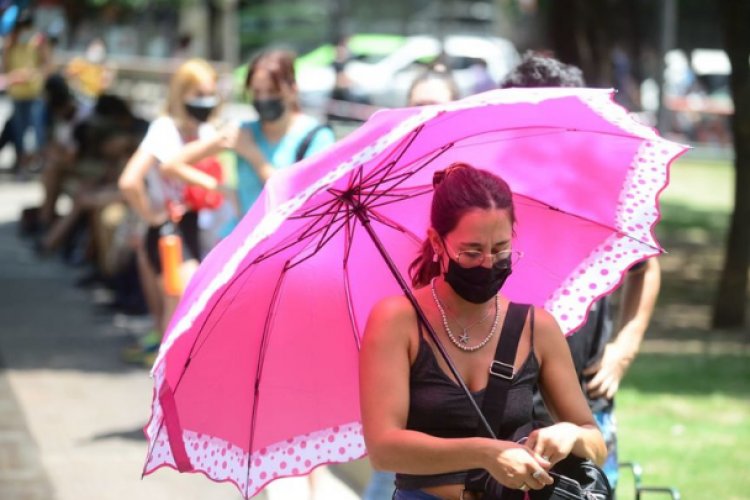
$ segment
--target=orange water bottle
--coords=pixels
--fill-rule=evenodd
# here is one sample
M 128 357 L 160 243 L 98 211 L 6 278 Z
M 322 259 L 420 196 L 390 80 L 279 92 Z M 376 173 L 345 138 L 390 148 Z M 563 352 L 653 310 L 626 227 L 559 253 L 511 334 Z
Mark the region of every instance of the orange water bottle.
M 183 283 L 180 271 L 183 260 L 182 249 L 182 239 L 176 232 L 174 225 L 170 222 L 162 227 L 161 234 L 159 240 L 159 253 L 162 266 L 162 277 L 164 290 L 165 294 L 172 296 L 180 296 L 183 291 Z

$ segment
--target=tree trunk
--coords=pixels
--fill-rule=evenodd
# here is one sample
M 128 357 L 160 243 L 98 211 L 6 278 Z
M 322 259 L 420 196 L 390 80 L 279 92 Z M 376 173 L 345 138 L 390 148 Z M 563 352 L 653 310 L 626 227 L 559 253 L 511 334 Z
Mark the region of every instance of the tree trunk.
M 750 21 L 750 4 L 745 0 L 727 0 L 720 2 L 725 34 L 725 46 L 732 65 L 730 83 L 735 110 L 732 120 L 732 125 L 735 153 L 735 204 L 727 240 L 725 261 L 714 308 L 713 321 L 714 327 L 741 327 L 745 324 L 748 287 L 748 270 L 750 266 L 750 66 L 748 62 L 750 55 L 750 30 L 746 29 Z
M 587 84 L 591 86 L 611 86 L 610 55 L 612 41 L 608 35 L 608 18 L 610 11 L 607 2 L 590 2 L 586 0 L 553 0 L 549 5 L 547 13 L 550 36 L 556 57 L 563 62 L 575 65 L 582 69 Z

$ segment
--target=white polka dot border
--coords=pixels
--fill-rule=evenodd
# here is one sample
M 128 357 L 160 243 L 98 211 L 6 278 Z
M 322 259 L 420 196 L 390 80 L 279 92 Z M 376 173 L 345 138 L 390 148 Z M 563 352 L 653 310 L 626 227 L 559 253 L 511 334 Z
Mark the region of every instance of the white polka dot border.
M 348 462 L 362 457 L 366 454 L 360 423 L 349 423 L 301 436 L 263 448 L 250 455 L 241 448 L 214 437 L 189 431 L 183 431 L 183 438 L 188 456 L 193 468 L 192 473 L 202 473 L 215 482 L 232 482 L 247 499 L 254 496 L 273 480 L 285 477 L 305 475 L 319 465 Z M 152 440 L 152 451 L 144 470 L 145 475 L 165 466 L 177 469 L 164 428 Z

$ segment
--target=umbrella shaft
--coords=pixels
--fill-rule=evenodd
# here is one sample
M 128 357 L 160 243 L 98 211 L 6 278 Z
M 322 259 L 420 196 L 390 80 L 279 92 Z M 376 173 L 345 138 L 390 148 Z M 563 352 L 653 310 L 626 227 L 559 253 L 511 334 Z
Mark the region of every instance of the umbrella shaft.
M 354 212 L 371 238 L 399 285 L 413 306 L 420 320 L 427 330 L 430 336 L 437 347 L 439 352 L 467 397 L 472 407 L 490 436 L 494 439 L 497 439 L 495 433 L 481 411 L 472 395 L 444 347 L 438 338 L 436 333 L 428 320 L 424 312 L 414 296 L 410 287 L 400 273 L 397 267 L 390 256 L 387 252 L 382 242 L 371 226 L 370 221 L 365 209 L 361 205 L 355 207 Z

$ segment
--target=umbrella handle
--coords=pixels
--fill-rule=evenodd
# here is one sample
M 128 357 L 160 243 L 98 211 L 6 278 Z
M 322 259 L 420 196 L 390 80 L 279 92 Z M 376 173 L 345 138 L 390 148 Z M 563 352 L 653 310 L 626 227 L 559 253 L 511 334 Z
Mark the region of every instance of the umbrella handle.
M 464 392 L 473 408 L 490 437 L 497 439 L 496 435 L 465 383 L 444 347 L 415 297 L 413 293 L 385 248 L 382 242 L 371 226 L 369 217 L 364 207 L 355 200 L 345 198 L 354 208 L 354 213 L 362 224 L 386 263 L 402 290 L 413 306 L 420 320 L 424 325 L 442 357 L 461 388 Z

